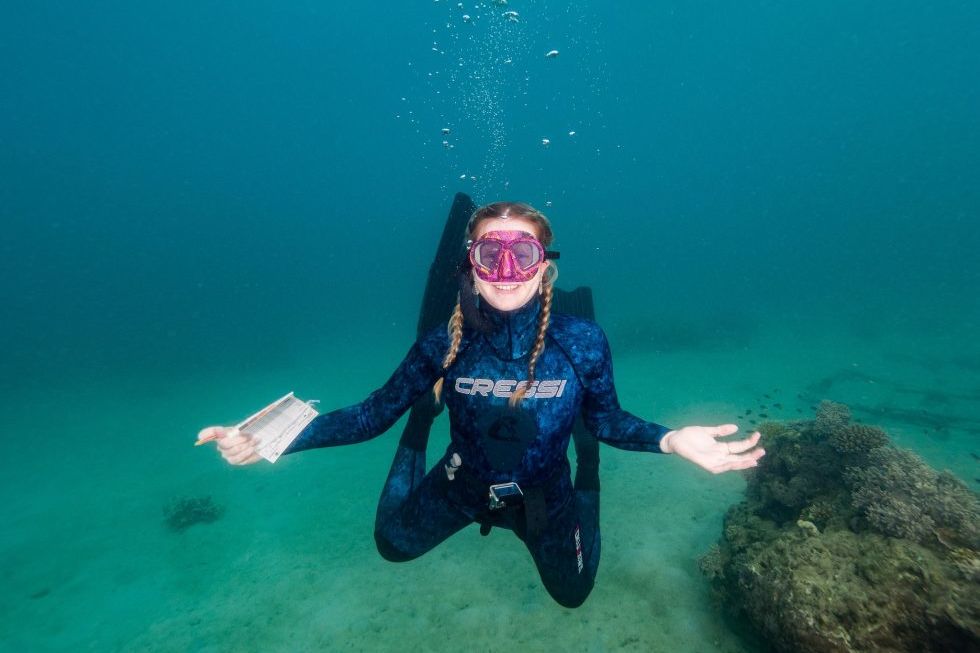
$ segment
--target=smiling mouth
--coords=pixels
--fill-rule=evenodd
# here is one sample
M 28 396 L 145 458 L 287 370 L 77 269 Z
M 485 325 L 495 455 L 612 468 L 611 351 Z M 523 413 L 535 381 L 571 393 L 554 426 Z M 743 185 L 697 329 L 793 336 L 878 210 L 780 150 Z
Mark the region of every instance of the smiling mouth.
M 517 289 L 518 284 L 503 284 L 499 285 L 495 284 L 494 288 L 499 291 L 511 291 Z

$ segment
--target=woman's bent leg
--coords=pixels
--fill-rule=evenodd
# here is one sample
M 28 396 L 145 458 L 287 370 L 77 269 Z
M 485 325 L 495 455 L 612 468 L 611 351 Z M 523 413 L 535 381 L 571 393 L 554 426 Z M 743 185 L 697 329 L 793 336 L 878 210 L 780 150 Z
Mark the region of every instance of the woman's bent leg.
M 410 495 L 419 488 L 425 475 L 425 462 L 426 454 L 424 448 L 420 450 L 400 444 L 397 450 L 379 500 L 376 517 L 376 523 L 380 523 L 389 518 L 400 509 Z
M 420 556 L 472 522 L 467 516 L 448 500 L 446 493 L 448 482 L 445 470 L 437 467 L 424 476 L 425 453 L 405 446 L 399 446 L 380 499 L 376 516 L 375 537 L 379 552 L 387 560 L 397 562 L 407 561 Z
M 533 558 L 544 585 L 551 596 L 562 606 L 572 608 L 580 606 L 592 590 L 600 558 L 599 507 L 599 491 L 576 490 L 574 499 L 561 514 L 550 520 L 545 530 L 539 537 L 526 540 L 526 544 Z

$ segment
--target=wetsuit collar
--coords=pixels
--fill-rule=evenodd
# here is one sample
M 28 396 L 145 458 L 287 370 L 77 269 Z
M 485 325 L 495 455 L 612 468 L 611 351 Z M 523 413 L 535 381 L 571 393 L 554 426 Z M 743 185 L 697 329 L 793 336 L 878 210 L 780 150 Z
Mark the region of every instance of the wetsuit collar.
M 541 308 L 540 297 L 536 294 L 525 305 L 515 310 L 506 312 L 498 310 L 480 298 L 480 313 L 489 328 L 484 336 L 494 349 L 497 356 L 504 360 L 516 360 L 527 354 L 532 347 L 536 338 L 538 318 Z

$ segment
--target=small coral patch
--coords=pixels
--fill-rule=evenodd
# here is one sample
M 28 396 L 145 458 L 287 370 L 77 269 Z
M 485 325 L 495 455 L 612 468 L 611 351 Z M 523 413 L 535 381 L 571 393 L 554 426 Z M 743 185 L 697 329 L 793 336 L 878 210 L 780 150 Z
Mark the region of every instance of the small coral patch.
M 194 524 L 203 523 L 210 523 L 220 519 L 225 509 L 215 504 L 210 495 L 201 497 L 174 497 L 164 508 L 164 522 L 171 531 L 182 532 Z

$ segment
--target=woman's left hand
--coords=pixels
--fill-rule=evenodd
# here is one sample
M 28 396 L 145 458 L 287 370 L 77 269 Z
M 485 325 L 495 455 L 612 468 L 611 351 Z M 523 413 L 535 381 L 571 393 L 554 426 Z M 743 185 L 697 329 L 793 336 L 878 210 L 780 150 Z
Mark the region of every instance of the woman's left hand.
M 738 431 L 736 424 L 726 424 L 711 427 L 699 426 L 688 426 L 665 434 L 661 441 L 661 450 L 667 453 L 674 453 L 715 474 L 727 471 L 745 469 L 757 466 L 760 458 L 765 455 L 765 449 L 755 448 L 761 436 L 757 430 L 749 438 L 724 442 L 715 438 L 732 435 Z

